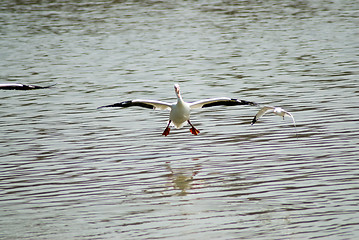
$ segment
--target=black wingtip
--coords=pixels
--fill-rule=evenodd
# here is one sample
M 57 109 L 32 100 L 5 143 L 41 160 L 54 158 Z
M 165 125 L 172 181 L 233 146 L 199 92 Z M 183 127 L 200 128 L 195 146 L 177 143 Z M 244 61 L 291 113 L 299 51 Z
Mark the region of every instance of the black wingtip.
M 130 100 L 128 101 L 124 101 L 122 102 L 109 105 L 102 106 L 98 107 L 98 109 L 110 107 L 120 107 L 124 108 L 133 106 L 137 106 L 153 109 L 154 107 L 152 105 L 140 102 L 134 102 Z
M 96 109 L 98 109 L 110 107 L 123 107 L 124 104 L 122 103 L 116 103 L 114 104 L 101 106 Z
M 56 85 L 58 83 L 54 83 L 56 84 L 53 84 L 46 86 L 33 85 L 29 85 L 23 84 L 23 86 L 24 90 L 28 90 L 39 89 L 45 89 L 50 88 Z
M 58 84 L 56 83 L 52 84 L 41 88 L 50 88 Z
M 255 124 L 257 121 L 256 117 L 254 117 L 251 123 L 251 125 Z
M 240 101 L 243 105 L 258 106 L 259 106 L 259 104 L 251 101 L 241 100 Z

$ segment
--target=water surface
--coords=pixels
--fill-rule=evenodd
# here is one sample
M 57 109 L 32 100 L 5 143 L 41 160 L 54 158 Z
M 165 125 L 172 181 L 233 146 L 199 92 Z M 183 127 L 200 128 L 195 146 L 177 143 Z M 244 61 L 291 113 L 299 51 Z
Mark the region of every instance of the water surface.
M 0 235 L 2 239 L 247 239 L 354 239 L 359 237 L 358 205 L 359 197 L 358 126 L 358 63 L 359 41 L 358 18 L 359 6 L 357 1 L 80 1 L 56 1 L 0 2 L 1 39 L 0 82 L 46 85 L 56 83 L 54 88 L 31 91 L 0 91 L 0 165 L 2 170 L 0 174 Z M 180 83 L 184 99 L 188 101 L 225 96 L 280 106 L 293 113 L 297 123 L 298 139 L 291 120 L 268 114 L 252 127 L 249 123 L 259 109 L 249 106 L 219 107 L 194 111 L 191 121 L 201 132 L 198 136 L 191 135 L 188 128 L 172 129 L 168 138 L 161 135 L 167 123 L 168 113 L 137 108 L 125 109 L 95 109 L 99 106 L 136 98 L 175 101 L 174 82 Z

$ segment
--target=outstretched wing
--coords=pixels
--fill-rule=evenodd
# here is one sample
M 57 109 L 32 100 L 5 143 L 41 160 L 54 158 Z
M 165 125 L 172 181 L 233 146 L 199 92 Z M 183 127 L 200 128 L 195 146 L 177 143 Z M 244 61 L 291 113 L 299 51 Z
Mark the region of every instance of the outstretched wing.
M 285 112 L 285 116 L 286 115 L 292 118 L 292 119 L 294 126 L 295 127 L 296 127 L 296 123 L 294 119 L 294 116 L 290 113 L 286 111 L 283 112 Z
M 265 106 L 259 110 L 253 119 L 251 125 L 252 125 L 257 122 L 257 120 L 269 111 L 273 111 L 274 109 L 274 107 L 269 106 Z
M 296 123 L 294 119 L 294 116 L 290 113 L 286 111 L 285 110 L 285 114 L 291 117 L 292 118 L 295 129 L 297 140 L 298 138 L 298 136 L 296 127 Z
M 228 106 L 243 105 L 247 105 L 256 106 L 259 104 L 252 102 L 243 100 L 239 100 L 225 97 L 221 97 L 219 98 L 214 98 L 201 100 L 191 103 L 189 103 L 191 109 L 203 108 L 215 106 Z
M 122 107 L 124 108 L 129 107 L 136 106 L 152 109 L 158 110 L 156 109 L 163 110 L 170 110 L 172 105 L 172 104 L 167 103 L 165 102 L 153 100 L 148 100 L 136 99 L 134 100 L 124 101 L 122 102 L 109 105 L 98 107 L 98 109 L 108 107 Z

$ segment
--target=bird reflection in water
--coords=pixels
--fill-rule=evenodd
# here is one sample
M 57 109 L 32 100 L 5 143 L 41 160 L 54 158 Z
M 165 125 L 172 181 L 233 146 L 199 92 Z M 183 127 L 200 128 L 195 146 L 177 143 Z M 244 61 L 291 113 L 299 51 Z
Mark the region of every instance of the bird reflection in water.
M 194 184 L 193 185 L 194 178 L 199 172 L 201 168 L 200 164 L 196 164 L 196 165 L 184 168 L 172 168 L 169 162 L 166 162 L 166 168 L 171 172 L 167 175 L 171 182 L 171 186 L 175 189 L 177 190 L 178 189 L 182 191 L 177 194 L 177 195 L 182 196 L 186 196 L 187 194 L 187 190 L 192 189 Z

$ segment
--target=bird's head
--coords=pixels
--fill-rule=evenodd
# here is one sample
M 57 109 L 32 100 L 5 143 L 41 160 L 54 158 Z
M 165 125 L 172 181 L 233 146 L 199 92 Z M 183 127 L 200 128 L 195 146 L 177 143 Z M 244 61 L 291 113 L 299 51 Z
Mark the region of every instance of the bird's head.
M 180 92 L 180 88 L 179 84 L 174 84 L 174 88 L 176 93 L 178 94 Z
M 175 92 L 178 97 L 180 97 L 180 89 L 179 84 L 175 84 L 174 86 Z

